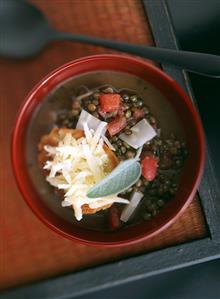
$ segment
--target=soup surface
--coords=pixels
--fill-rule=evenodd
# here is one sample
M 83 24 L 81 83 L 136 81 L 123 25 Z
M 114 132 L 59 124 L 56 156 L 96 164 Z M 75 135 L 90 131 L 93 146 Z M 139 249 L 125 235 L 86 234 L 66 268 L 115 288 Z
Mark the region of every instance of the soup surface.
M 149 83 L 132 75 L 113 71 L 101 71 L 88 73 L 69 79 L 51 92 L 42 102 L 31 119 L 26 138 L 27 145 L 26 159 L 32 183 L 38 191 L 41 199 L 54 213 L 72 223 L 91 229 L 105 230 L 109 229 L 109 213 L 120 214 L 125 205 L 120 204 L 114 204 L 114 209 L 108 209 L 89 215 L 84 215 L 81 221 L 76 220 L 71 209 L 61 207 L 61 198 L 54 188 L 47 183 L 38 164 L 38 143 L 42 136 L 49 133 L 54 127 L 75 129 L 82 109 L 88 112 L 97 118 L 108 123 L 107 137 L 115 151 L 117 158 L 121 161 L 132 158 L 136 155 L 137 149 L 125 142 L 126 138 L 132 135 L 132 128 L 142 120 L 146 120 L 156 133 L 155 137 L 143 145 L 142 152 L 140 157 L 142 162 L 146 157 L 154 160 L 156 166 L 155 172 L 151 178 L 148 173 L 144 173 L 142 164 L 142 176 L 133 186 L 123 192 L 119 196 L 130 199 L 134 192 L 140 192 L 144 195 L 140 203 L 129 221 L 120 225 L 131 225 L 143 221 L 149 221 L 159 213 L 163 212 L 163 207 L 167 201 L 174 200 L 182 167 L 187 154 L 183 131 L 179 120 L 174 110 L 164 96 L 153 86 Z M 116 113 L 112 107 L 101 105 L 100 95 L 111 95 L 120 95 L 122 109 Z M 121 134 L 125 135 L 125 140 L 120 138 Z M 127 123 L 122 124 L 122 119 Z

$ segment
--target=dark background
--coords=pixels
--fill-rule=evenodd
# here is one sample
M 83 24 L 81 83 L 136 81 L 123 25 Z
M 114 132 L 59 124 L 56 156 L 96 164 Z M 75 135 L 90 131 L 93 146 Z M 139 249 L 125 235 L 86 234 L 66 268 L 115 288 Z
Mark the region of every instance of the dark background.
M 167 0 L 169 10 L 172 16 L 174 28 L 178 38 L 180 47 L 184 50 L 188 50 L 213 54 L 220 55 L 220 0 Z M 194 74 L 190 74 L 189 76 L 195 96 L 197 101 L 204 126 L 208 143 L 209 144 L 217 175 L 218 184 L 220 184 L 220 161 L 219 157 L 220 153 L 220 132 L 219 134 L 220 126 L 219 112 L 220 106 L 220 79 L 208 78 Z
M 164 298 L 169 299 L 216 299 L 220 298 L 220 259 L 214 261 L 159 275 L 98 292 L 88 295 L 77 297 L 82 299 L 121 298 L 139 298 L 160 299 Z M 168 5 L 173 21 L 174 28 L 179 42 L 180 48 L 193 51 L 210 53 L 220 55 L 220 0 L 167 0 Z M 211 79 L 194 74 L 190 74 L 189 76 L 204 126 L 208 143 L 211 153 L 215 168 L 218 185 L 220 182 L 220 161 L 219 157 L 220 153 L 220 121 L 219 113 L 220 107 L 219 103 L 220 99 L 220 79 Z

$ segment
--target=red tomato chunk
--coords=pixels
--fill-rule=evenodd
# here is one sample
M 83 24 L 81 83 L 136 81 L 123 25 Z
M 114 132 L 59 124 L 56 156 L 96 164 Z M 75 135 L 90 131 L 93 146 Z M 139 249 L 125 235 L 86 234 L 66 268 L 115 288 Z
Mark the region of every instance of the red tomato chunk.
M 121 98 L 119 94 L 102 94 L 101 96 L 100 94 L 99 100 L 102 112 L 114 112 L 118 110 L 121 102 L 120 98 Z
M 141 162 L 142 170 L 142 174 L 147 181 L 153 181 L 157 174 L 158 162 L 156 157 L 152 156 L 146 156 Z
M 120 216 L 119 217 L 119 212 L 116 206 L 114 204 L 109 208 L 108 215 L 108 225 L 110 229 L 110 230 L 114 230 L 118 229 L 121 225 Z
M 114 120 L 109 123 L 108 124 L 107 129 L 108 127 L 108 131 L 111 137 L 112 136 L 113 136 L 121 131 L 126 125 L 126 118 L 123 116 L 119 116 L 114 119 Z

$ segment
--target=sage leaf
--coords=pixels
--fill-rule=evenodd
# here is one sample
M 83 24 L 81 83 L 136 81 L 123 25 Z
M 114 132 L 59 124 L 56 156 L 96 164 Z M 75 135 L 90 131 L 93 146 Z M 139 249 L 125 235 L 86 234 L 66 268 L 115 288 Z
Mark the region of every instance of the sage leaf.
M 130 159 L 122 162 L 107 176 L 102 180 L 99 182 L 88 191 L 87 196 L 90 198 L 97 198 L 104 197 L 109 195 L 121 193 L 137 182 L 141 175 L 141 167 L 139 162 L 134 158 L 135 159 Z

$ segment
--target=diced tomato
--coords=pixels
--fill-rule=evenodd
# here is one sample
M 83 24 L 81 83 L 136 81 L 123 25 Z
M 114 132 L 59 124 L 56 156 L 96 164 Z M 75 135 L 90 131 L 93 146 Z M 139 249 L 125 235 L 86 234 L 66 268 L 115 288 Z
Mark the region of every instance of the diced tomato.
M 113 136 L 121 131 L 126 125 L 127 124 L 126 119 L 124 116 L 119 116 L 114 119 L 114 120 L 109 123 L 108 124 L 107 129 L 108 127 L 108 131 L 111 137 L 112 136 Z
M 108 225 L 110 230 L 114 230 L 118 229 L 121 225 L 122 224 L 120 220 L 118 208 L 114 204 L 109 208 L 108 213 Z
M 135 120 L 136 118 L 136 120 L 144 117 L 145 114 L 143 110 L 141 109 L 135 108 L 133 111 L 133 116 Z
M 121 98 L 119 94 L 102 94 L 101 96 L 100 94 L 99 100 L 102 112 L 114 112 L 118 110 L 121 102 Z
M 145 156 L 145 157 L 141 162 L 142 170 L 142 174 L 147 181 L 153 181 L 157 174 L 158 162 L 156 157 L 154 156 Z

